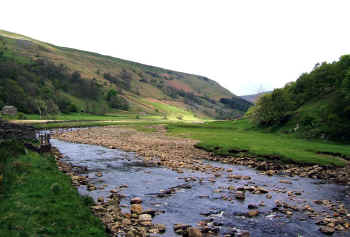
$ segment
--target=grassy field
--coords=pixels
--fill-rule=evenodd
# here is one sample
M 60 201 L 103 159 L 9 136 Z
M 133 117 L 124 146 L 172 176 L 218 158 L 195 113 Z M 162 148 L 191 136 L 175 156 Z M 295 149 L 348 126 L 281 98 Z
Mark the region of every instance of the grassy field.
M 122 120 L 135 119 L 137 115 L 138 114 L 128 113 L 118 113 L 103 115 L 97 115 L 85 113 L 72 113 L 70 114 L 66 114 L 52 115 L 48 117 L 41 117 L 37 114 L 29 114 L 25 115 L 26 119 L 29 120 L 41 120 L 41 119 L 45 120 L 47 119 L 73 121 L 117 121 Z M 140 116 L 144 119 L 151 119 L 155 118 L 155 117 L 151 115 L 147 115 L 145 116 Z
M 231 155 L 240 151 L 259 156 L 274 157 L 278 157 L 281 161 L 308 164 L 333 165 L 340 166 L 344 166 L 346 162 L 342 159 L 333 156 L 318 154 L 320 152 L 325 152 L 340 153 L 350 158 L 350 146 L 318 140 L 306 140 L 297 138 L 286 134 L 276 133 L 269 133 L 258 130 L 251 125 L 248 120 L 234 120 L 236 121 L 214 122 L 202 124 L 168 124 L 168 132 L 173 135 L 188 137 L 201 141 L 197 146 L 220 155 Z
M 166 104 L 160 103 L 155 103 L 147 102 L 154 106 L 159 111 L 158 114 L 147 114 L 143 115 L 138 113 L 126 112 L 118 112 L 110 113 L 103 115 L 97 115 L 86 113 L 77 113 L 63 114 L 63 113 L 55 115 L 41 116 L 38 114 L 24 114 L 20 113 L 15 116 L 3 116 L 3 119 L 12 120 L 48 120 L 71 121 L 116 121 L 139 120 L 139 119 L 146 120 L 154 120 L 187 121 L 194 121 L 196 122 L 204 120 L 195 116 L 192 112 L 184 110 L 180 108 Z M 181 118 L 178 117 L 181 116 Z
M 182 120 L 193 121 L 197 121 L 201 120 L 192 113 L 192 112 L 184 110 L 183 108 L 178 107 L 170 105 L 165 103 L 157 102 L 152 102 L 147 100 L 143 100 L 143 102 L 151 105 L 156 109 L 161 112 L 161 113 L 166 114 L 166 118 L 169 120 Z
M 44 129 L 65 128 L 69 128 L 88 127 L 96 127 L 112 125 L 118 125 L 125 126 L 125 125 L 141 127 L 144 126 L 160 124 L 164 124 L 173 123 L 166 120 L 153 120 L 155 121 L 149 120 L 139 120 L 133 119 L 135 120 L 115 121 L 108 122 L 102 121 L 80 121 L 64 122 L 44 123 L 38 124 L 34 124 L 33 126 L 38 129 Z
M 88 205 L 92 204 L 92 199 L 79 196 L 77 190 L 71 186 L 71 182 L 69 177 L 58 171 L 55 161 L 52 156 L 41 156 L 36 153 L 25 151 L 24 146 L 13 142 L 0 144 L 0 172 L 1 176 L 0 183 L 0 235 L 8 237 L 15 236 L 98 236 L 108 236 L 105 232 L 102 224 L 91 212 Z

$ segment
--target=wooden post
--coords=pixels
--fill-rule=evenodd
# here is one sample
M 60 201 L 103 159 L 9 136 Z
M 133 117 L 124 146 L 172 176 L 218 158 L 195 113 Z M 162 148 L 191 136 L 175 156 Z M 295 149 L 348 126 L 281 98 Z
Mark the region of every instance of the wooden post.
M 40 152 L 49 152 L 51 149 L 50 138 L 50 134 L 47 133 L 43 135 L 40 135 Z

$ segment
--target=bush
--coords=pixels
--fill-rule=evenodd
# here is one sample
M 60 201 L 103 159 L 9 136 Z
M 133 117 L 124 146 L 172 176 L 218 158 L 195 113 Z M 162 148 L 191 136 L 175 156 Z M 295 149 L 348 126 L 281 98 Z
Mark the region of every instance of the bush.
M 183 120 L 183 115 L 178 115 L 176 118 L 179 120 Z
M 51 190 L 54 194 L 58 194 L 60 192 L 61 188 L 58 183 L 53 183 L 50 188 Z
M 16 117 L 18 118 L 16 119 L 23 120 L 27 118 L 24 113 L 20 112 L 19 112 Z

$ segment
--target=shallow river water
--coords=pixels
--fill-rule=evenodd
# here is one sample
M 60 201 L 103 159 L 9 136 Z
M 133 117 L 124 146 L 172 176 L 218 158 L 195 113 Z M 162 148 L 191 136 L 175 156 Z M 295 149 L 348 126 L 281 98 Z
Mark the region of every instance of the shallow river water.
M 96 201 L 99 196 L 109 197 L 110 190 L 123 185 L 129 186 L 121 192 L 127 197 L 121 200 L 126 212 L 131 198 L 136 197 L 142 197 L 144 209 L 160 210 L 160 214 L 155 216 L 152 223 L 161 223 L 167 225 L 167 232 L 162 236 L 176 236 L 173 230 L 173 225 L 178 223 L 195 225 L 202 220 L 210 220 L 212 226 L 217 226 L 220 230 L 220 235 L 227 233 L 232 233 L 232 228 L 249 231 L 252 236 L 323 236 L 317 225 L 302 212 L 296 212 L 290 217 L 280 213 L 272 211 L 276 200 L 286 201 L 290 204 L 303 205 L 308 204 L 316 210 L 321 211 L 323 207 L 313 203 L 312 200 L 323 200 L 342 201 L 349 210 L 350 206 L 349 189 L 340 185 L 323 183 L 318 180 L 296 177 L 265 176 L 259 174 L 256 170 L 241 166 L 235 166 L 218 163 L 210 163 L 218 167 L 233 168 L 233 174 L 250 176 L 252 180 L 233 180 L 227 179 L 227 174 L 215 178 L 215 183 L 207 181 L 214 177 L 209 174 L 187 170 L 180 174 L 164 167 L 150 167 L 132 152 L 125 152 L 115 149 L 109 149 L 101 146 L 69 143 L 51 138 L 51 142 L 64 156 L 63 160 L 71 163 L 75 166 L 83 166 L 89 168 L 85 175 L 89 176 L 90 182 L 97 187 L 107 185 L 103 190 L 87 191 L 86 186 L 79 186 L 80 194 L 92 196 Z M 238 187 L 246 185 L 257 185 L 271 191 L 272 199 L 267 199 L 265 194 L 254 194 L 247 192 L 245 201 L 234 200 L 232 202 L 221 199 L 223 195 L 229 197 L 233 195 L 226 187 L 231 186 Z M 259 208 L 260 215 L 251 219 L 243 215 L 249 211 L 248 204 L 258 205 L 262 200 L 266 205 Z M 178 188 L 176 193 L 165 197 L 154 195 L 159 192 L 183 184 L 190 187 Z M 281 190 L 292 191 L 300 191 L 301 195 L 295 200 L 289 200 L 287 193 L 280 192 Z M 350 232 L 337 232 L 333 236 L 345 237 L 350 236 Z M 196 181 L 185 181 L 185 177 L 195 177 Z M 281 179 L 291 181 L 292 184 L 279 183 Z M 102 172 L 103 177 L 97 177 L 96 172 Z M 203 178 L 203 182 L 198 182 L 199 178 Z

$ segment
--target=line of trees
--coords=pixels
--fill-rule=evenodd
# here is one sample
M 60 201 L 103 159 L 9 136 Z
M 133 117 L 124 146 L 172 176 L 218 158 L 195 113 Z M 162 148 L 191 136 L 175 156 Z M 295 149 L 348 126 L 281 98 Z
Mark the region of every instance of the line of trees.
M 253 105 L 252 103 L 238 97 L 233 97 L 231 98 L 221 98 L 220 101 L 222 103 L 233 109 L 245 112 Z

